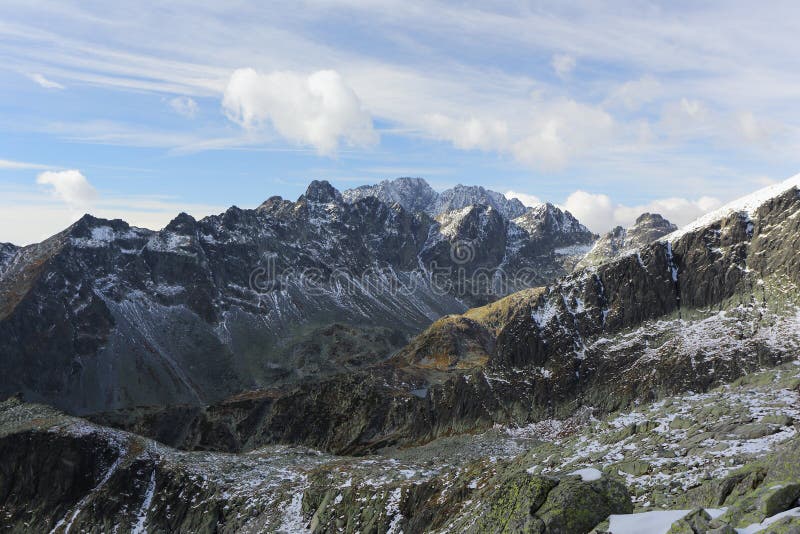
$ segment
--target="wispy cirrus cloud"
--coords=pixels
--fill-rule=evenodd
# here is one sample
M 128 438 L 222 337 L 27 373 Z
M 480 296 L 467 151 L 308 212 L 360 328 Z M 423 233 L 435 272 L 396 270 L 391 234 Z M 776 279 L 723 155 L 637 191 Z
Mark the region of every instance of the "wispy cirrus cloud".
M 205 113 L 182 131 L 167 121 L 137 126 L 135 116 L 115 130 L 53 133 L 57 137 L 89 143 L 158 147 L 172 154 L 234 149 L 297 150 L 326 155 L 348 145 L 374 148 L 364 117 L 356 121 L 309 96 L 308 76 L 320 71 L 336 71 L 391 150 L 429 151 L 439 158 L 442 144 L 482 161 L 500 161 L 530 174 L 532 194 L 550 186 L 552 175 L 571 177 L 570 190 L 599 191 L 594 185 L 599 169 L 621 196 L 634 189 L 647 198 L 670 198 L 672 184 L 701 183 L 706 190 L 688 197 L 736 195 L 750 186 L 731 170 L 746 164 L 770 176 L 786 174 L 783 166 L 800 165 L 800 113 L 795 105 L 800 78 L 800 46 L 795 38 L 798 7 L 789 2 L 755 14 L 746 1 L 717 4 L 644 4 L 624 1 L 616 10 L 597 3 L 569 4 L 472 4 L 415 0 L 360 3 L 347 0 L 301 3 L 301 10 L 243 2 L 233 5 L 201 0 L 152 9 L 156 2 L 117 2 L 113 7 L 72 2 L 10 0 L 8 14 L 0 24 L 0 51 L 6 67 L 16 72 L 43 72 L 56 83 L 137 95 L 215 99 L 222 106 L 233 68 L 245 64 L 264 77 L 279 72 L 294 73 L 300 80 L 300 99 L 291 102 L 242 92 L 233 100 L 258 104 L 235 107 L 232 116 L 244 125 L 245 107 L 255 113 L 262 127 L 257 133 L 237 130 L 222 113 Z M 487 176 L 486 185 L 507 189 L 503 176 Z M 37 14 L 46 9 L 57 23 L 43 26 Z M 134 42 L 127 38 L 133 30 L 140 38 Z M 110 120 L 92 115 L 86 122 Z M 625 205 L 646 205 L 632 200 Z
M 29 74 L 29 78 L 35 82 L 40 86 L 47 89 L 57 89 L 62 90 L 66 87 L 57 82 L 51 80 L 47 78 L 43 75 L 39 73 L 33 73 Z
M 49 165 L 43 164 L 26 162 L 3 159 L 0 159 L 0 170 L 14 170 L 37 169 L 51 169 L 54 167 Z

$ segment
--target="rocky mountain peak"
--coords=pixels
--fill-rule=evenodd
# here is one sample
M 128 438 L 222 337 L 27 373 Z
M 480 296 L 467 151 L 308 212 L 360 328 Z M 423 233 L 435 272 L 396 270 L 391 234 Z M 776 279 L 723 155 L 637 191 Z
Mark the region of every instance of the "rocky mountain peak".
M 190 215 L 184 212 L 182 212 L 177 216 L 165 227 L 165 231 L 186 235 L 194 234 L 197 226 L 197 221 Z
M 677 226 L 666 219 L 659 214 L 643 213 L 636 220 L 634 225 L 627 230 L 627 241 L 634 247 L 643 246 L 651 242 L 677 230 Z
M 523 214 L 527 208 L 517 199 L 507 199 L 503 194 L 486 189 L 481 186 L 467 186 L 459 184 L 452 188 L 440 193 L 434 204 L 430 209 L 434 214 L 438 214 L 466 207 L 475 204 L 479 204 L 491 206 L 498 211 L 508 220 L 515 218 Z
M 398 203 L 405 209 L 411 212 L 422 211 L 426 213 L 439 194 L 422 178 L 401 177 L 393 180 L 384 180 L 374 185 L 366 185 L 345 191 L 342 195 L 346 201 L 351 203 L 363 198 L 374 197 L 388 204 Z
M 499 229 L 503 229 L 504 225 L 503 218 L 499 211 L 490 206 L 474 204 L 465 207 L 440 214 L 436 219 L 441 225 L 440 230 L 442 234 L 449 236 L 458 236 L 464 239 L 475 239 L 480 235 Z
M 593 243 L 597 237 L 583 225 L 568 211 L 562 210 L 550 203 L 545 203 L 528 209 L 520 216 L 514 219 L 513 222 L 533 236 L 540 238 L 554 239 L 558 246 L 579 244 L 584 245 Z
M 620 226 L 616 227 L 601 237 L 589 253 L 577 264 L 576 269 L 604 263 L 634 250 L 645 246 L 660 238 L 677 230 L 677 226 L 672 223 L 659 214 L 649 213 L 644 213 L 637 217 L 634 225 L 627 229 Z
M 323 203 L 338 203 L 342 202 L 342 194 L 326 180 L 314 180 L 309 185 L 303 196 L 308 202 Z
M 468 186 L 460 184 L 439 194 L 422 178 L 401 177 L 393 180 L 385 180 L 375 185 L 367 185 L 348 190 L 343 193 L 344 200 L 352 203 L 359 199 L 371 196 L 375 197 L 390 205 L 397 202 L 410 212 L 425 212 L 433 217 L 474 205 L 488 205 L 499 211 L 509 221 L 525 212 L 525 206 L 517 199 L 507 199 L 503 194 L 477 186 Z
M 87 213 L 70 226 L 66 231 L 67 235 L 72 239 L 85 240 L 107 240 L 112 238 L 115 233 L 124 233 L 131 229 L 130 225 L 124 221 L 119 219 L 110 220 L 96 217 Z

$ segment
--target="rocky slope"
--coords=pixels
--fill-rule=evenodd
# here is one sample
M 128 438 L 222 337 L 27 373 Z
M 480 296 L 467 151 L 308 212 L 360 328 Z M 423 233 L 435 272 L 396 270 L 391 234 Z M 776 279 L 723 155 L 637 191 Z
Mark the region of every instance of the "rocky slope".
M 608 233 L 600 237 L 589 252 L 575 265 L 578 269 L 607 262 L 622 255 L 632 253 L 641 248 L 664 236 L 677 230 L 676 226 L 658 214 L 644 213 L 637 218 L 634 225 L 627 229 L 618 226 Z
M 180 452 L 134 435 L 100 427 L 41 406 L 11 400 L 0 404 L 0 514 L 3 526 L 13 531 L 47 531 L 62 533 L 74 531 L 265 532 L 483 532 L 500 528 L 510 532 L 586 532 L 610 514 L 631 512 L 631 499 L 619 476 L 587 481 L 575 475 L 546 476 L 529 473 L 506 453 L 504 459 L 454 457 L 448 463 L 416 462 L 390 455 L 360 459 L 334 457 L 304 448 L 271 447 L 246 455 Z
M 572 273 L 555 284 L 437 322 L 389 361 L 353 373 L 283 392 L 271 390 L 256 392 L 180 416 L 158 410 L 108 414 L 99 420 L 136 430 L 182 447 L 248 450 L 266 443 L 301 443 L 335 452 L 364 453 L 389 446 L 427 442 L 438 437 L 484 429 L 496 424 L 525 424 L 549 418 L 566 418 L 580 407 L 589 406 L 601 413 L 687 391 L 703 391 L 751 372 L 795 358 L 800 342 L 798 303 L 800 219 L 800 200 L 796 178 L 615 261 Z M 164 420 L 181 421 L 179 435 L 163 436 Z
M 586 408 L 565 419 L 544 420 L 524 426 L 498 426 L 477 435 L 444 437 L 418 447 L 383 450 L 380 454 L 357 458 L 336 456 L 301 447 L 268 446 L 243 455 L 178 451 L 132 434 L 98 426 L 39 405 L 25 404 L 13 399 L 0 404 L 0 515 L 3 525 L 13 531 L 84 531 L 99 530 L 229 532 L 533 532 L 538 533 L 635 532 L 646 523 L 655 532 L 703 532 L 763 527 L 765 532 L 791 532 L 798 524 L 800 445 L 800 362 L 795 360 L 777 368 L 756 373 L 701 394 L 685 394 L 602 417 Z
M 506 220 L 492 205 L 473 205 L 441 215 L 439 220 L 369 196 L 349 203 L 328 182 L 313 182 L 296 203 L 274 196 L 252 211 L 233 207 L 222 214 L 198 220 L 182 213 L 160 232 L 132 227 L 120 220 L 109 221 L 86 216 L 61 233 L 41 243 L 24 248 L 4 247 L 0 267 L 0 396 L 21 392 L 26 399 L 50 403 L 77 414 L 140 405 L 206 404 L 252 388 L 279 387 L 344 372 L 381 361 L 437 318 L 491 301 L 522 288 L 549 282 L 566 272 L 562 256 L 554 248 L 574 238 L 582 243 L 591 236 L 538 234 Z
M 480 205 L 492 207 L 508 220 L 521 216 L 527 209 L 518 199 L 507 199 L 503 194 L 476 186 L 465 186 L 460 184 L 438 194 L 424 179 L 403 177 L 394 180 L 385 180 L 375 185 L 367 185 L 348 190 L 343 193 L 344 200 L 354 202 L 360 199 L 374 197 L 390 205 L 397 202 L 410 212 L 423 212 L 435 217 L 451 211 L 458 210 L 474 205 Z

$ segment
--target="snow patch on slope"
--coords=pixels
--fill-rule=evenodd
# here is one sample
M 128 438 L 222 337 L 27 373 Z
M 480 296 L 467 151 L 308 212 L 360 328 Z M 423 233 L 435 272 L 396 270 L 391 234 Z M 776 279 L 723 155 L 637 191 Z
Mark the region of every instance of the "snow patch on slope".
M 680 229 L 663 237 L 658 241 L 665 242 L 672 242 L 687 234 L 702 228 L 728 216 L 733 213 L 739 213 L 750 217 L 762 205 L 771 199 L 777 197 L 793 188 L 800 188 L 800 173 L 782 182 L 766 187 L 751 194 L 735 200 L 699 218 Z

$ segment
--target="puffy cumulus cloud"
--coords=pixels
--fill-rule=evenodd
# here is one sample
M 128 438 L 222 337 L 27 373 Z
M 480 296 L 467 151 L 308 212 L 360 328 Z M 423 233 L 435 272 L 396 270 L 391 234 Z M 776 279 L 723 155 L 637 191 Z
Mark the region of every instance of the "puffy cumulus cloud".
M 532 207 L 543 203 L 541 199 L 534 195 L 509 190 L 504 194 L 508 199 L 515 198 L 521 201 L 524 205 L 528 207 Z
M 62 171 L 47 171 L 39 174 L 36 180 L 37 184 L 47 186 L 53 196 L 67 204 L 70 208 L 77 209 L 84 209 L 90 206 L 97 198 L 97 191 L 80 171 L 76 170 L 66 170 Z
M 474 117 L 467 119 L 455 119 L 438 113 L 426 116 L 425 122 L 432 135 L 436 138 L 450 141 L 456 147 L 462 149 L 503 150 L 508 145 L 508 126 L 506 122 L 498 120 L 481 120 Z
M 169 100 L 169 105 L 178 114 L 188 118 L 193 118 L 196 116 L 199 109 L 197 102 L 193 99 L 187 96 L 178 96 L 180 97 L 175 97 Z
M 646 212 L 658 213 L 678 226 L 682 226 L 722 205 L 721 201 L 717 198 L 705 196 L 694 200 L 676 197 L 657 199 L 646 204 L 630 206 L 614 203 L 608 195 L 602 194 L 595 194 L 579 190 L 571 194 L 564 203 L 563 207 L 569 211 L 591 230 L 598 233 L 606 232 L 618 225 L 625 227 L 631 226 L 639 215 Z
M 234 71 L 225 90 L 222 104 L 227 117 L 248 129 L 259 129 L 267 122 L 284 138 L 294 143 L 313 146 L 320 155 L 334 155 L 342 139 L 351 146 L 368 146 L 378 142 L 378 136 L 373 127 L 371 116 L 362 106 L 359 98 L 336 71 L 322 70 L 306 76 L 293 72 L 274 72 L 262 75 L 249 67 Z
M 567 78 L 572 72 L 576 66 L 576 60 L 573 56 L 562 54 L 555 54 L 552 59 L 551 64 L 557 76 L 563 79 Z
M 604 232 L 615 226 L 614 219 L 614 213 L 615 207 L 610 197 L 604 194 L 595 194 L 580 190 L 577 190 L 570 195 L 564 203 L 563 207 L 574 215 L 582 223 L 595 233 Z
M 48 89 L 57 89 L 62 90 L 66 88 L 63 85 L 54 81 L 50 80 L 43 75 L 39 73 L 33 73 L 28 76 L 32 80 L 42 87 Z

